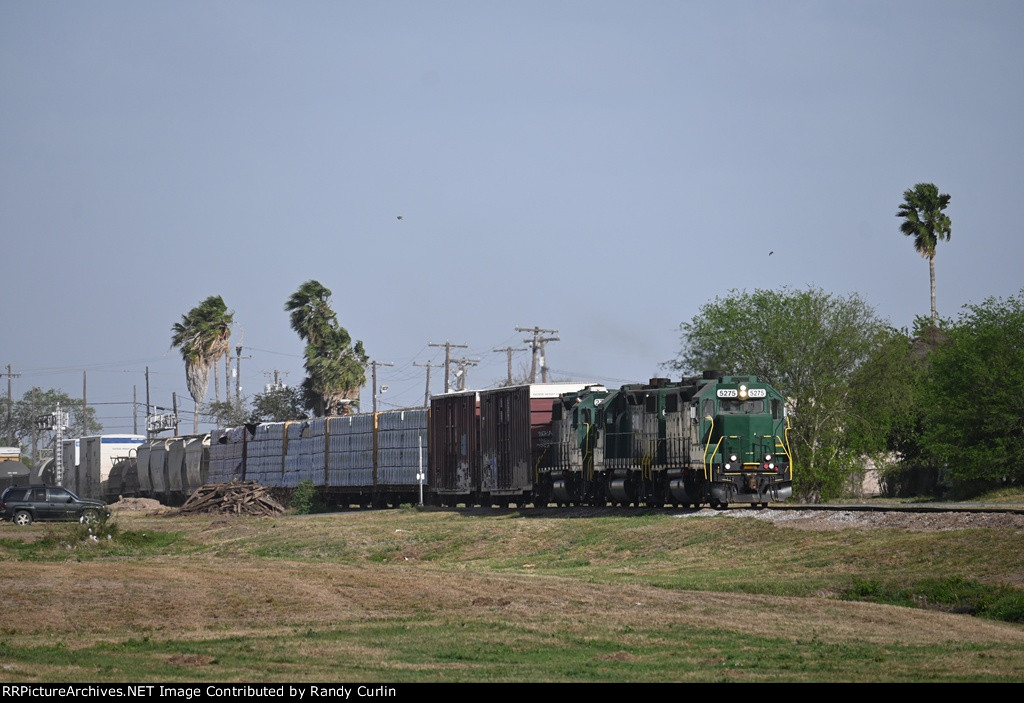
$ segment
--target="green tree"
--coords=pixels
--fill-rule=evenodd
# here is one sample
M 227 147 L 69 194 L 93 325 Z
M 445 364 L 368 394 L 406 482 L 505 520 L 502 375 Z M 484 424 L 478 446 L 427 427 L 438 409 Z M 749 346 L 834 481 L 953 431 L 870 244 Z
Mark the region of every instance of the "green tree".
M 1000 482 L 1021 483 L 1024 479 L 1024 395 L 1024 347 L 1019 343 L 1024 336 L 1024 294 L 1023 290 L 1006 300 L 991 298 L 979 305 L 966 306 L 960 318 L 946 330 L 945 340 L 929 355 L 925 382 L 924 403 L 923 445 L 962 492 Z
M 306 343 L 304 355 L 307 376 L 302 385 L 305 395 L 305 405 L 318 416 L 334 415 L 358 404 L 359 391 L 366 381 L 365 372 L 368 360 L 361 341 L 352 342 L 350 335 L 339 323 L 336 314 L 330 304 L 331 291 L 317 281 L 311 280 L 304 283 L 286 302 L 285 310 L 290 313 L 291 326 Z
M 937 474 L 934 462 L 924 454 L 921 438 L 924 418 L 922 392 L 927 356 L 937 337 L 938 328 L 932 327 L 927 316 L 916 319 L 914 335 L 894 330 L 875 347 L 867 360 L 857 369 L 851 380 L 854 403 L 854 416 L 848 428 L 852 449 L 874 460 L 883 489 L 890 495 L 917 495 L 930 493 L 935 489 Z
M 59 390 L 34 387 L 13 403 L 11 415 L 11 425 L 5 433 L 9 436 L 15 445 L 25 449 L 27 443 L 33 462 L 37 457 L 39 447 L 53 444 L 57 433 L 48 429 L 40 429 L 37 425 L 38 418 L 55 412 L 59 406 L 61 410 L 68 413 L 68 428 L 64 433 L 64 437 L 77 437 L 82 430 L 84 419 L 85 436 L 99 434 L 102 430 L 102 424 L 95 419 L 95 408 L 85 407 L 83 416 L 83 400 L 74 398 Z
M 899 228 L 904 235 L 913 237 L 915 250 L 929 261 L 931 313 L 931 323 L 934 328 L 937 324 L 937 315 L 935 289 L 935 258 L 937 242 L 941 240 L 949 241 L 951 234 L 951 220 L 944 212 L 952 197 L 947 194 L 940 194 L 937 187 L 930 183 L 919 183 L 904 192 L 904 202 L 900 205 L 896 216 L 904 219 Z
M 205 400 L 208 389 L 210 368 L 214 367 L 216 399 L 219 403 L 219 382 L 216 365 L 222 356 L 227 358 L 230 353 L 230 326 L 233 322 L 233 313 L 229 312 L 221 296 L 210 296 L 183 316 L 181 321 L 172 326 L 172 346 L 179 349 L 185 364 L 187 388 L 195 403 L 194 432 L 198 432 L 199 405 Z
M 286 386 L 273 386 L 263 393 L 255 395 L 253 399 L 251 420 L 255 422 L 282 422 L 292 420 L 306 419 L 307 415 L 304 408 L 304 396 L 300 390 Z
M 224 401 L 216 401 L 208 405 L 208 414 L 217 427 L 236 427 L 251 421 L 252 412 L 246 407 L 246 403 L 244 399 L 238 401 L 231 399 Z
M 678 357 L 667 365 L 688 374 L 712 368 L 732 374 L 753 374 L 773 385 L 787 397 L 787 405 L 792 415 L 791 447 L 793 452 L 795 490 L 807 500 L 827 499 L 841 495 L 851 474 L 863 464 L 859 458 L 866 441 L 850 439 L 869 433 L 870 419 L 859 417 L 854 397 L 856 374 L 884 345 L 892 343 L 895 333 L 859 296 L 839 297 L 812 287 L 803 291 L 779 290 L 732 291 L 729 296 L 706 303 L 692 320 L 681 324 L 682 347 Z

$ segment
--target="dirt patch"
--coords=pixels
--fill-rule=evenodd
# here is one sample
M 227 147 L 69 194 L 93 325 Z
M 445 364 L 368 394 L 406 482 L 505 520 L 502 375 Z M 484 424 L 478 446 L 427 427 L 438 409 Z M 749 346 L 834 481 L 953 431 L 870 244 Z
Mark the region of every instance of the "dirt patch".
M 123 512 L 150 514 L 168 514 L 174 512 L 174 509 L 165 506 L 157 500 L 146 498 L 140 498 L 130 497 L 128 498 L 120 498 L 117 502 L 113 503 L 108 506 L 114 515 Z
M 218 661 L 214 657 L 202 655 L 188 655 L 180 654 L 171 656 L 168 660 L 168 663 L 174 666 L 185 667 L 194 667 L 214 664 Z

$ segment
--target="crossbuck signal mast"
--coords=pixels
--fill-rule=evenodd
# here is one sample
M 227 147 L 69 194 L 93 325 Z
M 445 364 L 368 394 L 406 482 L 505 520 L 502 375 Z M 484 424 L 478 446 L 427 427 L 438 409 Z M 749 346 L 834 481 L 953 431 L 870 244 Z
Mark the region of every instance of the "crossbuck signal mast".
M 54 440 L 54 466 L 55 484 L 62 485 L 63 478 L 63 449 L 62 445 L 64 429 L 68 428 L 69 416 L 67 411 L 62 410 L 58 402 L 55 412 L 37 417 L 36 422 L 37 429 L 44 430 L 51 430 L 56 432 Z

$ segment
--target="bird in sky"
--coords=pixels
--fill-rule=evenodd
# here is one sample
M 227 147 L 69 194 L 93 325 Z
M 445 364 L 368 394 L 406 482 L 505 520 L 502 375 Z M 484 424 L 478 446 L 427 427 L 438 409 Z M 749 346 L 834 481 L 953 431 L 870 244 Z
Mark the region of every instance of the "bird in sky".
M 402 215 L 398 215 L 397 218 L 398 220 L 402 220 L 404 219 Z

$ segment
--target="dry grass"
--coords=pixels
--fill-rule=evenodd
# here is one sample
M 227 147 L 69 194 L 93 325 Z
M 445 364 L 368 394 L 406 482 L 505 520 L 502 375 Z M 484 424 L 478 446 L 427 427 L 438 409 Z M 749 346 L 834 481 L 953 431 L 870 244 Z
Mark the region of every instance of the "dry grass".
M 650 584 L 671 568 L 693 569 L 709 543 L 723 562 L 733 558 L 732 545 L 771 529 L 772 545 L 816 539 L 814 531 L 791 531 L 750 521 L 717 519 L 700 523 L 662 517 L 582 519 L 492 513 L 474 516 L 443 512 L 369 511 L 272 519 L 123 515 L 120 528 L 138 533 L 177 531 L 182 538 L 161 553 L 52 561 L 4 561 L 0 573 L 7 614 L 0 635 L 0 678 L 11 680 L 574 680 L 1020 680 L 1024 679 L 1024 627 L 944 612 L 835 600 L 827 590 L 806 597 L 665 588 Z M 4 524 L 0 538 L 32 539 L 35 533 Z M 757 666 L 775 653 L 783 651 L 784 666 Z M 1016 549 L 1022 538 L 1012 528 L 1003 535 Z M 773 579 L 766 559 L 757 578 Z M 1020 556 L 1007 568 L 1020 570 Z

